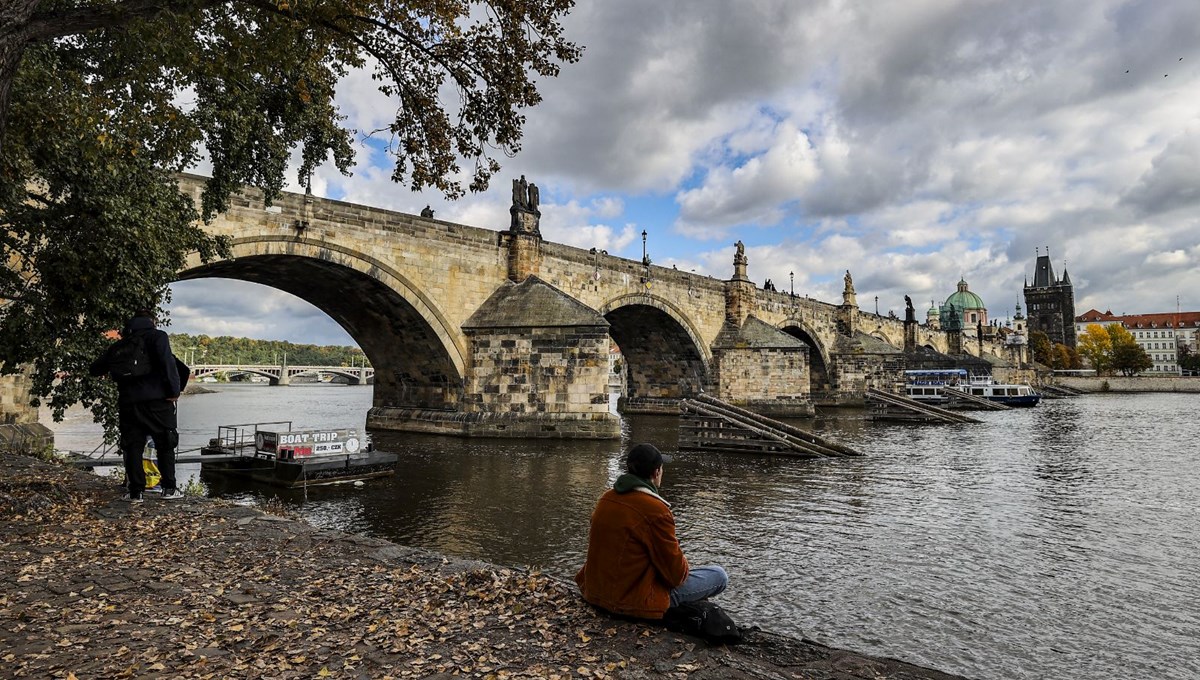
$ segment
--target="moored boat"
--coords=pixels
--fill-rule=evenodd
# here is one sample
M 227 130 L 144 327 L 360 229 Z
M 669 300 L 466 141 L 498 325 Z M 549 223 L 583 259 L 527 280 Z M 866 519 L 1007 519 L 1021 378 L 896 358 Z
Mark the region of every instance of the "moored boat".
M 398 458 L 397 454 L 375 450 L 369 436 L 352 429 L 328 429 L 292 430 L 289 422 L 221 426 L 217 435 L 200 453 L 214 456 L 213 462 L 203 462 L 202 471 L 243 477 L 285 487 L 314 486 L 366 479 L 393 474 Z
M 1026 384 L 997 383 L 989 376 L 969 376 L 965 369 L 929 369 L 927 370 L 905 370 L 905 396 L 921 402 L 936 405 L 950 405 L 954 399 L 954 391 L 1010 406 L 1025 407 L 1037 405 L 1042 396 Z

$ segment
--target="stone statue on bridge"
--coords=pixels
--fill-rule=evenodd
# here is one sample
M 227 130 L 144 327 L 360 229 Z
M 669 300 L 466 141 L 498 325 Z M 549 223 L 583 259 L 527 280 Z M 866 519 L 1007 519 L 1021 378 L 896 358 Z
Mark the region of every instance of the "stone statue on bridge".
M 428 204 L 421 212 L 420 216 L 424 218 L 434 218 L 434 212 Z
M 846 273 L 844 277 L 844 293 L 849 293 L 853 294 L 855 291 L 851 274 L 849 270 L 846 270 Z
M 540 200 L 538 187 L 534 184 L 528 183 L 524 175 L 521 175 L 520 179 L 514 179 L 513 182 L 512 208 L 536 213 L 539 212 L 539 206 Z
M 735 245 L 736 251 L 734 260 L 734 264 L 745 264 L 748 262 L 745 254 L 745 248 L 742 241 L 738 240 Z
M 910 296 L 905 294 L 904 298 L 906 303 L 905 322 L 910 323 L 915 322 L 915 310 Z

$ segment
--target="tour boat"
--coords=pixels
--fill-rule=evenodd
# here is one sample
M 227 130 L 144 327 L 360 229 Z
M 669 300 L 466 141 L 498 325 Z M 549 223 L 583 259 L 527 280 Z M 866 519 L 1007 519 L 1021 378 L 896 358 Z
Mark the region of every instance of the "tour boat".
M 905 396 L 918 401 L 934 405 L 945 405 L 952 401 L 954 393 L 945 391 L 947 387 L 969 395 L 1010 406 L 1036 406 L 1042 397 L 1028 385 L 997 383 L 989 376 L 969 376 L 965 369 L 930 369 L 928 370 L 905 370 Z
M 351 429 L 292 430 L 289 422 L 221 426 L 217 437 L 201 450 L 202 457 L 212 456 L 203 462 L 203 471 L 245 477 L 267 483 L 289 487 L 313 486 L 365 479 L 392 474 L 399 457 L 395 454 L 375 450 L 368 435 Z

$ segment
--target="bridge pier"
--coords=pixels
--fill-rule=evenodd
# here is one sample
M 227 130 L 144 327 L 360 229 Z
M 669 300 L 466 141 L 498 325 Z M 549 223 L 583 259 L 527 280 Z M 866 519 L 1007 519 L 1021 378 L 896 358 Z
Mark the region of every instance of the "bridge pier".
M 745 272 L 748 262 L 740 242 L 734 260 L 734 276 L 726 282 L 725 323 L 712 344 L 713 369 L 718 399 L 765 415 L 778 416 L 812 416 L 814 411 L 810 396 L 808 346 L 800 340 L 752 315 L 756 308 L 757 291 Z
M 468 373 L 458 408 L 445 410 L 376 406 L 369 411 L 367 426 L 373 428 L 471 436 L 610 439 L 620 437 L 619 419 L 609 411 L 608 381 L 609 353 L 608 322 L 597 312 L 531 275 L 518 284 L 506 281 L 463 325 L 470 349 Z

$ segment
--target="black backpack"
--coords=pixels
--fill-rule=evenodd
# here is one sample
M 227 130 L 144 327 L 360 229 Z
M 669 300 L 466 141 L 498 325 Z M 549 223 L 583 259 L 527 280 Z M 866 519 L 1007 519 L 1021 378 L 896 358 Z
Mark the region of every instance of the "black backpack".
M 663 620 L 669 630 L 702 638 L 712 643 L 733 644 L 741 642 L 743 638 L 742 632 L 727 613 L 716 604 L 707 600 L 687 602 L 668 609 L 664 614 Z
M 109 355 L 109 374 L 113 379 L 120 380 L 144 376 L 151 372 L 151 365 L 150 358 L 147 352 L 144 339 L 141 334 L 134 333 L 120 339 L 112 346 Z

